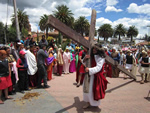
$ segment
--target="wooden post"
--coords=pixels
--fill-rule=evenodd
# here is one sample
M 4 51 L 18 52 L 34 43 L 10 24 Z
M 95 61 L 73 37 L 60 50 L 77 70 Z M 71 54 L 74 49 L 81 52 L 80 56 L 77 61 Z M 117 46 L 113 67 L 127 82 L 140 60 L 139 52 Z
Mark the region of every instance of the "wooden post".
M 92 11 L 91 22 L 90 26 L 89 39 L 89 55 L 90 55 L 92 47 L 93 42 L 94 40 L 95 30 L 96 16 L 96 10 L 93 9 Z M 92 62 L 89 60 L 88 61 L 88 67 L 91 67 L 90 63 Z
M 96 10 L 92 10 L 91 22 L 90 26 L 89 39 L 89 49 L 88 53 L 90 56 L 91 52 L 92 46 L 94 38 L 95 33 L 95 29 L 96 17 Z M 89 86 L 90 88 L 89 83 L 90 85 L 89 81 L 90 83 L 90 78 L 89 73 L 85 73 L 84 82 L 84 86 L 83 84 L 84 88 L 83 86 L 83 92 L 85 93 L 89 93 Z M 88 59 L 87 64 L 86 62 L 86 67 L 91 67 L 91 59 L 92 58 Z

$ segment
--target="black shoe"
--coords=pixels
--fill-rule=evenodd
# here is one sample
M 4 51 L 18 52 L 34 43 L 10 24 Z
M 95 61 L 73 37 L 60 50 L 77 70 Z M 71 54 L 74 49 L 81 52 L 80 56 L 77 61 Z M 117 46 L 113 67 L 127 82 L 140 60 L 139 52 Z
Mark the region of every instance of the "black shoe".
M 45 88 L 41 85 L 40 85 L 38 86 L 36 87 L 38 88 Z
M 31 89 L 25 89 L 25 91 L 31 91 Z
M 51 86 L 47 85 L 44 85 L 44 88 L 49 88 Z
M 23 94 L 25 93 L 22 89 L 22 91 L 19 92 Z

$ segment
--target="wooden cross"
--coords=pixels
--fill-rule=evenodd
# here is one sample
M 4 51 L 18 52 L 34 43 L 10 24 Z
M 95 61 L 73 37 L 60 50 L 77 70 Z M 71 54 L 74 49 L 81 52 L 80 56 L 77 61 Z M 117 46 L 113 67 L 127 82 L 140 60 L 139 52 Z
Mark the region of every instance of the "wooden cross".
M 80 34 L 73 30 L 69 27 L 67 26 L 63 23 L 51 15 L 49 17 L 47 23 L 47 25 L 49 25 L 53 27 L 59 31 L 63 34 L 67 36 L 69 38 L 73 40 L 81 45 L 82 45 L 87 48 L 89 48 L 90 51 L 91 49 L 92 43 L 94 38 L 95 30 L 96 15 L 96 11 L 94 10 L 92 10 L 91 24 L 90 27 L 89 40 L 87 40 L 82 36 Z M 112 65 L 119 69 L 121 71 L 135 80 L 136 80 L 135 76 L 131 73 L 125 69 L 121 66 L 116 63 L 112 58 L 107 55 L 106 54 L 106 59 L 105 57 L 106 62 L 107 62 Z M 90 67 L 89 64 L 91 63 L 88 63 L 89 68 Z

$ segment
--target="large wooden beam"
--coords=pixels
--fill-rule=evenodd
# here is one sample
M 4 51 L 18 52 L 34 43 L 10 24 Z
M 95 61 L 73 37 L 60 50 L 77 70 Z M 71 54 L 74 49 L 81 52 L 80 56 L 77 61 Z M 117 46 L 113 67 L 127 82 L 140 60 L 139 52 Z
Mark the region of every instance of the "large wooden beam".
M 91 42 L 87 40 L 78 33 L 67 26 L 57 19 L 51 15 L 50 14 L 48 21 L 47 20 L 47 25 L 49 25 L 53 27 L 62 33 L 76 42 L 82 45 L 87 48 L 89 48 L 90 43 L 88 42 Z M 121 71 L 134 79 L 136 79 L 134 75 L 126 70 L 115 62 L 111 57 L 107 56 L 106 55 L 106 59 L 105 57 L 107 63 L 111 64 L 112 65 L 117 67 L 115 68 L 117 68 Z M 92 25 L 91 28 L 92 29 L 93 29 Z
M 77 32 L 73 30 L 69 27 L 57 19 L 51 15 L 50 15 L 48 19 L 47 24 L 53 27 L 59 31 L 63 34 L 70 38 L 81 45 L 82 45 L 87 48 L 89 47 L 89 41 L 87 40 L 78 33 Z
M 90 55 L 91 51 L 94 39 L 95 31 L 96 17 L 96 10 L 93 9 L 92 11 L 91 20 L 90 26 L 89 39 L 89 53 Z M 88 63 L 88 67 L 91 67 L 91 62 L 89 58 Z

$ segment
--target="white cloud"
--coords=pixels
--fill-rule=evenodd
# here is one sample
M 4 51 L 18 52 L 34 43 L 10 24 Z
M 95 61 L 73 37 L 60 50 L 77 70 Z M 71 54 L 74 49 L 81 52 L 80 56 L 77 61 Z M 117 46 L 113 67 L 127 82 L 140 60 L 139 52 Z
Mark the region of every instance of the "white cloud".
M 84 17 L 91 16 L 92 9 L 90 8 L 79 8 L 81 9 L 76 9 L 74 12 L 74 17 L 76 18 L 80 16 L 86 16 Z
M 96 29 L 98 29 L 101 25 L 106 24 L 112 24 L 112 20 L 111 22 L 110 20 L 103 17 L 96 19 Z
M 124 10 L 120 9 L 117 9 L 113 6 L 107 6 L 105 10 L 105 12 L 109 12 L 113 11 L 116 12 L 120 12 Z
M 101 17 L 103 18 L 98 18 L 96 21 L 96 29 L 98 29 L 101 25 L 106 24 L 104 23 L 111 24 L 112 25 L 112 29 L 113 28 L 117 25 L 121 23 L 126 27 L 124 28 L 128 28 L 127 29 L 131 26 L 133 25 L 138 29 L 139 33 L 137 37 L 140 37 L 146 35 L 144 34 L 148 34 L 148 30 L 147 26 L 150 25 L 150 20 L 149 20 L 145 18 L 133 18 L 135 19 L 127 18 L 122 18 L 115 21 L 113 21 L 113 22 L 108 19 Z
M 118 9 L 115 7 L 114 6 L 118 4 L 118 0 L 107 0 L 106 3 L 106 7 L 105 12 L 109 12 L 114 11 L 115 12 L 119 12 L 124 11 L 122 9 Z
M 9 6 L 8 9 L 8 20 L 7 17 L 7 5 L 5 4 L 0 4 L 0 9 L 1 7 L 0 14 L 0 21 L 4 23 L 5 24 L 6 24 L 6 20 L 8 25 L 11 24 L 11 17 L 14 12 L 14 10 L 12 6 Z
M 117 4 L 118 2 L 118 0 L 107 0 L 106 3 L 107 6 L 113 6 Z
M 127 9 L 129 13 L 135 13 L 142 14 L 146 14 L 150 16 L 150 4 L 146 4 L 138 6 L 136 3 L 131 3 Z

